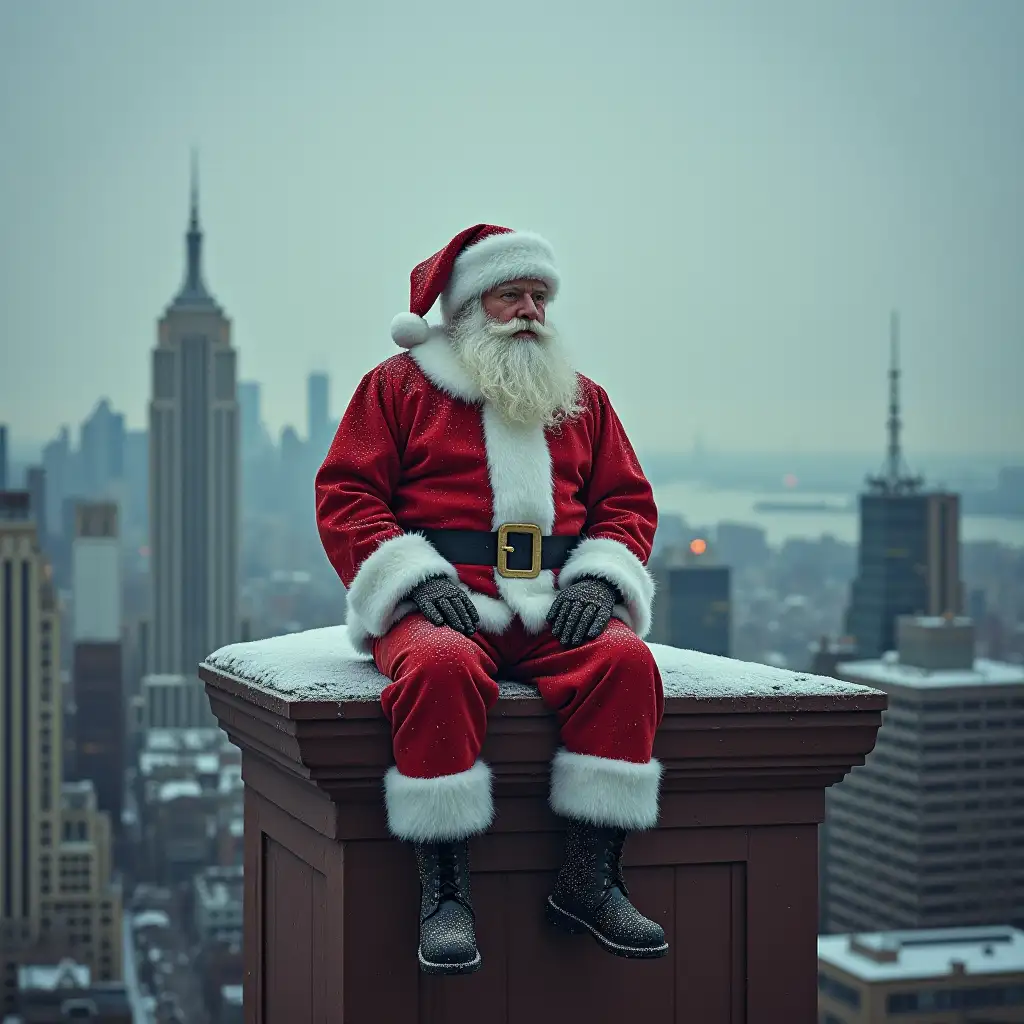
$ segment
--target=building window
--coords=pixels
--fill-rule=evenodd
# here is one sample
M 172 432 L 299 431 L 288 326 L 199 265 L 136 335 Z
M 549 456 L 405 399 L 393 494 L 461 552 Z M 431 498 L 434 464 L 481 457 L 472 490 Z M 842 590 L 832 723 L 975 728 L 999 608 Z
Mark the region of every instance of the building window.
M 819 972 L 818 979 L 819 991 L 826 996 L 855 1009 L 859 1008 L 861 1004 L 861 995 L 857 989 L 842 982 L 823 972 Z

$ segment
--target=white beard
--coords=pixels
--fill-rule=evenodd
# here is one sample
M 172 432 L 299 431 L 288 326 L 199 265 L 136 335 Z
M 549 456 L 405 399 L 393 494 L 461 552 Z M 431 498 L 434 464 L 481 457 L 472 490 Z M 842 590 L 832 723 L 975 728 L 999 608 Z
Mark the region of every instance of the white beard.
M 553 427 L 580 414 L 577 374 L 567 357 L 554 327 L 521 318 L 502 323 L 487 316 L 480 301 L 465 306 L 454 319 L 449 329 L 450 342 L 458 360 L 485 398 L 505 420 L 518 425 Z M 514 338 L 515 333 L 528 330 L 534 333 L 536 340 Z

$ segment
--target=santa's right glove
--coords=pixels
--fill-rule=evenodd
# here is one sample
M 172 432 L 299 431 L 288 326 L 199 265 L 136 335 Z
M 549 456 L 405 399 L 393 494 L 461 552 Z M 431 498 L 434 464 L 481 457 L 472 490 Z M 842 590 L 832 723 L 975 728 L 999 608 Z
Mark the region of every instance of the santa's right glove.
M 479 616 L 469 597 L 450 577 L 441 575 L 429 578 L 415 587 L 408 596 L 417 606 L 420 612 L 432 623 L 437 626 L 447 626 L 467 636 L 474 635 L 479 624 Z

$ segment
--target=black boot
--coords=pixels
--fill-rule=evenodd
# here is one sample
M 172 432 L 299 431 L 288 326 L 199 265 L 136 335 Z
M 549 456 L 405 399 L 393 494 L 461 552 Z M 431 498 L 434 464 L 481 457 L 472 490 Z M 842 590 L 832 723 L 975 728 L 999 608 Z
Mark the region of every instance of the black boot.
M 415 849 L 421 887 L 420 927 L 418 958 L 421 970 L 429 974 L 461 974 L 474 972 L 480 968 L 481 958 L 476 946 L 474 927 L 474 913 L 471 898 L 467 840 L 451 842 L 416 844 Z
M 547 902 L 547 919 L 551 924 L 573 933 L 589 931 L 603 948 L 616 955 L 629 958 L 652 958 L 664 956 L 669 949 L 662 927 L 639 913 L 630 903 L 621 868 L 622 847 L 627 833 L 622 829 L 594 826 L 571 818 L 566 837 L 566 859 Z

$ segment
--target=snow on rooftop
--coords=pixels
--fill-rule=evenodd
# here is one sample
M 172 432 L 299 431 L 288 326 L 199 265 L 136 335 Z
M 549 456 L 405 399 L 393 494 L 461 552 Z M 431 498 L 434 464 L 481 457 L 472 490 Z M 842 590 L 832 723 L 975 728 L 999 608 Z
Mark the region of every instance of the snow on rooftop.
M 866 982 L 936 979 L 960 972 L 969 975 L 993 975 L 1024 972 L 1024 931 L 1006 926 L 887 932 L 855 935 L 818 936 L 818 959 Z
M 243 998 L 243 985 L 225 985 L 221 987 L 222 999 L 224 1003 L 231 1005 L 241 1006 Z
M 158 752 L 207 751 L 221 746 L 223 733 L 217 728 L 209 728 L 193 727 L 191 728 L 156 728 L 147 730 L 144 735 L 145 743 L 144 749 L 149 752 Z
M 368 657 L 357 654 L 348 642 L 346 626 L 333 626 L 222 647 L 208 657 L 207 664 L 297 700 L 378 700 L 385 680 Z M 649 645 L 661 670 L 666 697 L 692 696 L 704 699 L 745 697 L 814 696 L 855 696 L 873 693 L 869 687 L 656 644 Z M 504 682 L 501 687 L 501 696 L 516 698 L 537 696 L 535 688 L 526 684 Z
M 185 797 L 198 797 L 202 795 L 201 785 L 194 779 L 181 779 L 164 782 L 159 788 L 157 795 L 158 800 L 165 802 Z
M 149 927 L 170 928 L 170 919 L 167 913 L 161 910 L 153 910 L 140 911 L 132 916 L 132 925 L 134 929 L 140 929 Z
M 952 669 L 932 670 L 901 664 L 896 657 L 876 660 L 841 662 L 838 669 L 845 676 L 852 677 L 869 685 L 876 684 L 896 685 L 922 690 L 985 686 L 1008 686 L 1024 684 L 1024 666 L 978 658 L 971 669 Z
M 18 985 L 20 990 L 46 990 L 51 991 L 62 988 L 87 988 L 90 984 L 90 968 L 69 958 L 64 958 L 58 964 L 36 965 L 26 965 L 18 967 Z

